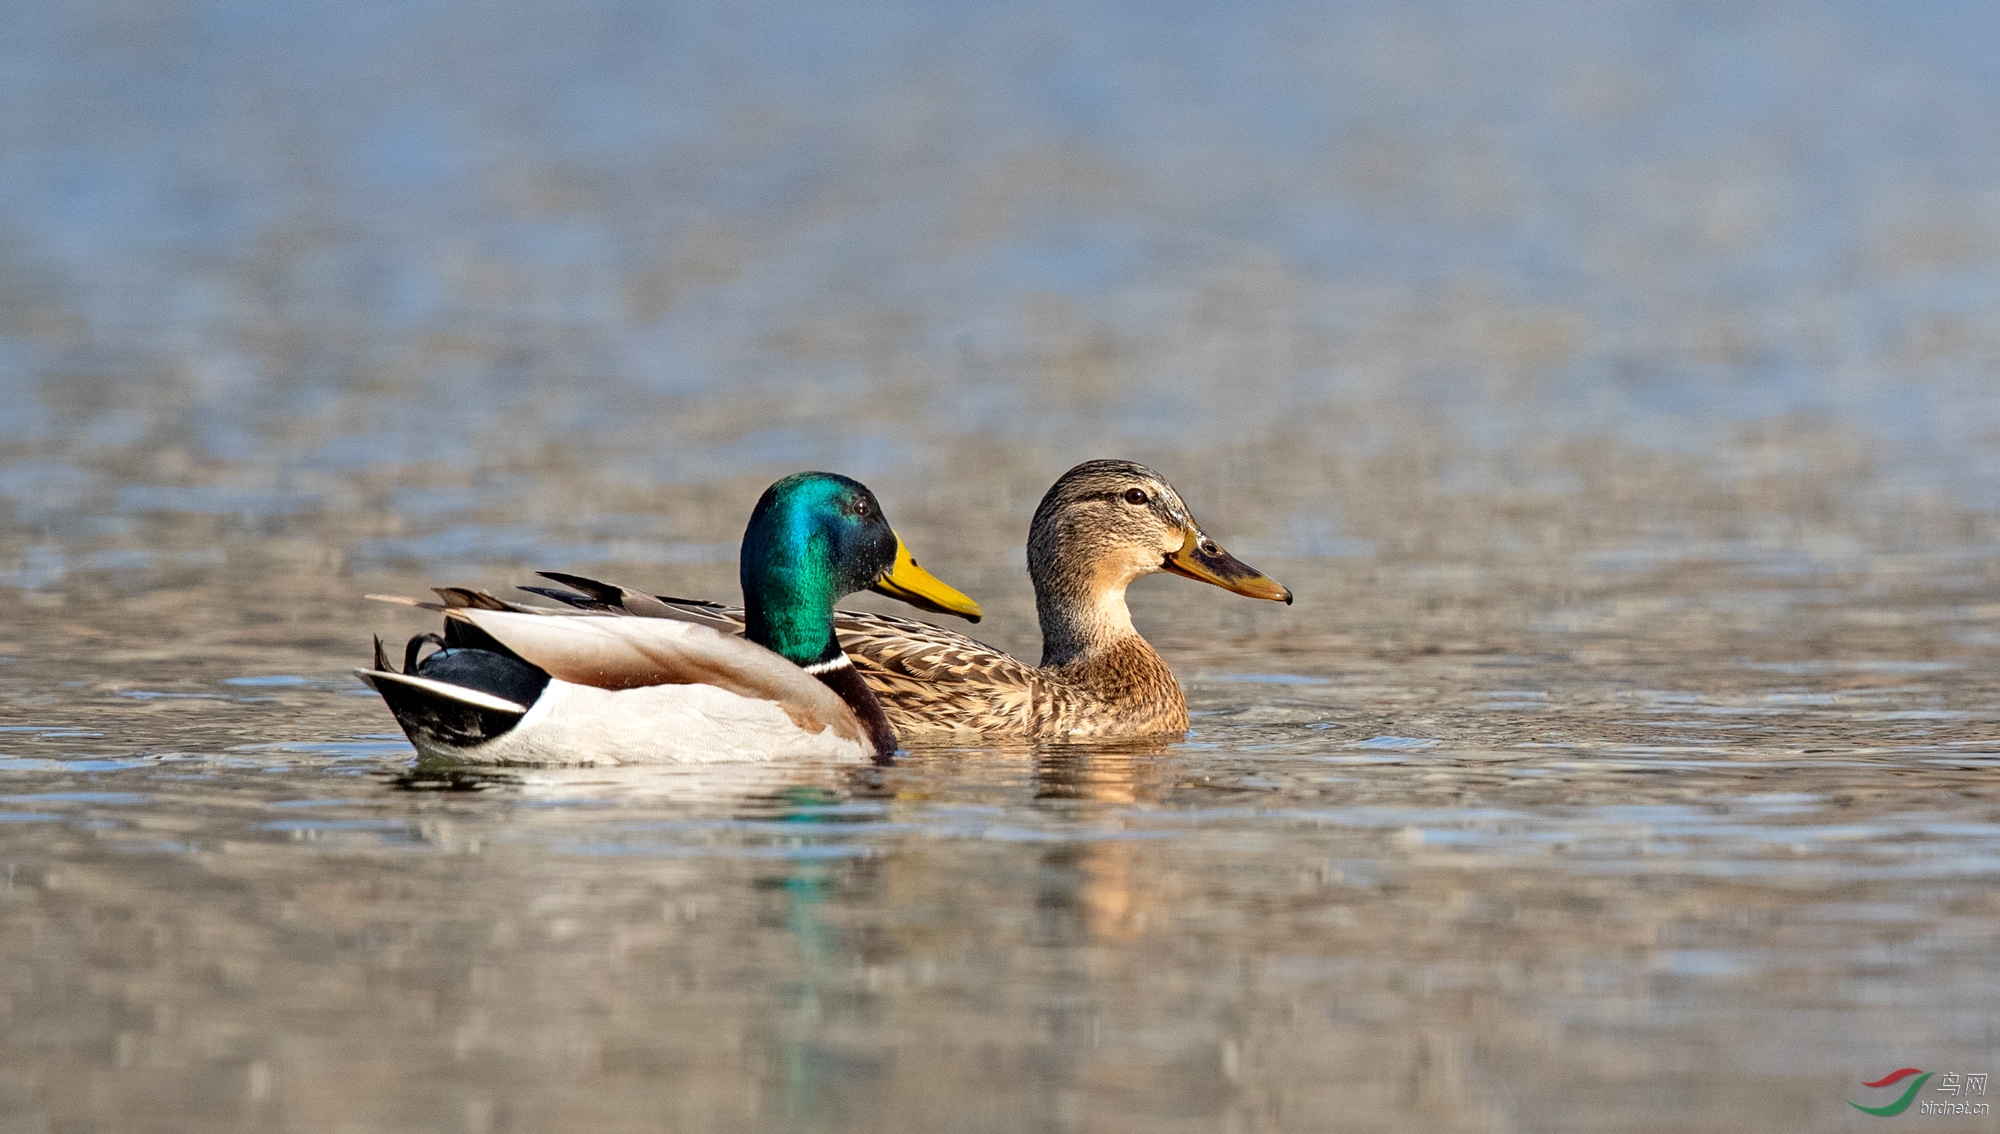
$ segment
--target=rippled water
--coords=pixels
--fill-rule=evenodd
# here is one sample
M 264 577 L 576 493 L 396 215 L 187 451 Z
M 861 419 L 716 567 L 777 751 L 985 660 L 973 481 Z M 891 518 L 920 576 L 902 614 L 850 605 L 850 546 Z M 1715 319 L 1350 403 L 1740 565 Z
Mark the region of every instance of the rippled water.
M 1127 5 L 319 3 L 0 4 L 0 1129 L 1847 1130 L 1889 1070 L 2000 1073 L 2000 265 L 2000 20 L 1976 3 Z M 893 768 L 422 771 L 351 665 L 426 621 L 360 596 L 446 581 L 504 589 L 550 567 L 727 599 L 743 517 L 769 479 L 812 466 L 865 478 L 925 563 L 987 604 L 986 639 L 1036 653 L 1020 548 L 1034 500 L 1072 462 L 1097 455 L 1147 460 L 1175 481 L 1211 535 L 1297 592 L 1289 609 L 1167 577 L 1135 588 L 1135 617 L 1183 677 L 1198 717 L 1185 743 L 1095 748 L 914 750 Z

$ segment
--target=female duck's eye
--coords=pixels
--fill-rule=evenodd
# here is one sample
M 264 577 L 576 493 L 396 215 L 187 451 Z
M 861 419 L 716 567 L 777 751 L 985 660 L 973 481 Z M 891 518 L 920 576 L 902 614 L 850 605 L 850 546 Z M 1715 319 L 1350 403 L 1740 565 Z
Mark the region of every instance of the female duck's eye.
M 1124 494 L 1125 501 L 1134 505 L 1144 505 L 1149 501 L 1146 491 L 1136 488 L 1126 490 Z

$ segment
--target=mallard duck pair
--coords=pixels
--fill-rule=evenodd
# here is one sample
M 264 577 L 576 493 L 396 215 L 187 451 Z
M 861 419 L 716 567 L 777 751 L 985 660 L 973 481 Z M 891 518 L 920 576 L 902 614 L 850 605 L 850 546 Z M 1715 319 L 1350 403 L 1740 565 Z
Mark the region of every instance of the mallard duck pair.
M 512 603 L 481 593 L 442 587 L 439 603 L 418 603 L 446 614 L 445 633 L 411 639 L 398 673 L 378 645 L 373 669 L 355 671 L 381 693 L 421 754 L 482 762 L 667 762 L 772 758 L 887 759 L 903 737 L 1040 739 L 1175 734 L 1189 726 L 1184 697 L 1168 666 L 1133 626 L 1124 596 L 1131 581 L 1163 569 L 1252 597 L 1291 603 L 1289 590 L 1223 551 L 1203 532 L 1170 484 L 1142 464 L 1093 460 L 1070 470 L 1044 496 L 1031 523 L 1028 558 L 1044 640 L 1042 663 L 1035 667 L 955 632 L 912 619 L 833 609 L 840 597 L 869 588 L 927 610 L 979 621 L 977 604 L 919 568 L 864 485 L 829 473 L 804 473 L 778 481 L 761 498 L 745 532 L 740 567 L 745 607 L 651 595 L 571 574 L 543 573 L 564 588 L 523 588 L 565 603 L 563 610 Z M 418 659 L 429 641 L 441 648 Z

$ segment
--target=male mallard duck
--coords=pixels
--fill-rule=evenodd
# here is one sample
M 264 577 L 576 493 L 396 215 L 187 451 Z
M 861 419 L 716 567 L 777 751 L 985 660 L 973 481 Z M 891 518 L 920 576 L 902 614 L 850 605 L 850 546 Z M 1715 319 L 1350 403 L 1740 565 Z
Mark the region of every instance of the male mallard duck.
M 1140 736 L 1184 732 L 1189 724 L 1183 693 L 1165 662 L 1133 626 L 1124 594 L 1134 580 L 1163 569 L 1247 596 L 1291 603 L 1291 591 L 1223 551 L 1203 532 L 1169 482 L 1142 464 L 1101 459 L 1078 465 L 1054 483 L 1036 510 L 1029 533 L 1028 562 L 1045 643 L 1040 666 L 1032 666 L 965 636 L 915 620 L 858 612 L 838 612 L 834 618 L 842 644 L 900 735 L 973 732 L 1015 738 Z M 695 619 L 726 629 L 743 625 L 743 612 L 710 604 L 650 596 L 576 576 L 548 573 L 577 592 L 527 588 L 585 609 Z
M 485 763 L 654 763 L 777 758 L 882 759 L 895 752 L 896 736 L 877 699 L 857 675 L 835 638 L 834 602 L 848 594 L 869 588 L 931 610 L 978 619 L 979 606 L 916 565 L 867 488 L 847 477 L 804 472 L 776 482 L 761 497 L 745 531 L 739 568 L 746 604 L 747 638 L 691 622 L 575 614 L 509 604 L 477 592 L 440 588 L 444 604 L 421 604 L 445 613 L 444 635 L 421 635 L 407 643 L 404 673 L 392 669 L 377 639 L 374 668 L 354 672 L 381 693 L 420 755 Z M 442 647 L 418 662 L 426 641 Z

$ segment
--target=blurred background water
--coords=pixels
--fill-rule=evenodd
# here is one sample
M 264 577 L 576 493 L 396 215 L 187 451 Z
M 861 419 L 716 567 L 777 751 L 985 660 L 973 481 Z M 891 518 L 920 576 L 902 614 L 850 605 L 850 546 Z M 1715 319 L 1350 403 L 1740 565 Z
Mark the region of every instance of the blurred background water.
M 767 3 L 0 0 L 0 850 L 0 1131 L 201 1129 L 1624 1130 L 1848 1129 L 1887 1070 L 2000 1072 L 2000 706 L 1989 678 L 2000 629 L 2000 8 L 1972 2 Z M 546 567 L 728 599 L 743 517 L 768 480 L 814 466 L 866 479 L 925 563 L 987 604 L 983 638 L 1037 652 L 1021 547 L 1033 502 L 1069 464 L 1098 455 L 1147 460 L 1176 483 L 1212 535 L 1298 592 L 1286 609 L 1167 578 L 1135 589 L 1135 617 L 1180 672 L 1200 715 L 1185 744 L 913 751 L 897 768 L 420 774 L 383 707 L 348 675 L 369 641 L 428 627 L 360 596 L 448 581 L 503 589 Z

